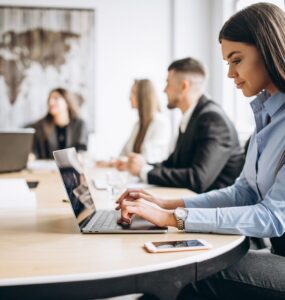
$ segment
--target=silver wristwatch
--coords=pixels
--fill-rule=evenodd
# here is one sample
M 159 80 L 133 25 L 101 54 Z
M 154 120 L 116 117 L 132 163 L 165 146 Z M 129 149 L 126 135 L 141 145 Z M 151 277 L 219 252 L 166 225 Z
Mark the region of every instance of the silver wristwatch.
M 177 228 L 180 230 L 184 230 L 185 228 L 185 221 L 188 215 L 188 210 L 184 208 L 180 207 L 179 207 L 175 209 L 174 214 L 175 217 L 177 222 Z

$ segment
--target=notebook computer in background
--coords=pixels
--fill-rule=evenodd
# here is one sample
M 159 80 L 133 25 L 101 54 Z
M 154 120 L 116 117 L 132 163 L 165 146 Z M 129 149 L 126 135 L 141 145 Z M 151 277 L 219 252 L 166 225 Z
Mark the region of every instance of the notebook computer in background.
M 74 213 L 77 222 L 81 232 L 84 233 L 162 233 L 167 232 L 167 227 L 157 227 L 149 222 L 137 217 L 134 218 L 129 226 L 116 224 L 120 216 L 120 212 L 113 210 L 100 210 L 96 209 L 96 198 L 93 199 L 91 194 L 83 171 L 78 158 L 75 148 L 66 148 L 68 149 L 58 150 L 53 152 L 54 157 L 61 176 Z
M 25 128 L 27 129 L 0 130 L 0 173 L 7 172 L 19 171 L 25 168 L 27 163 L 29 153 L 32 151 L 32 147 L 35 130 L 31 128 Z

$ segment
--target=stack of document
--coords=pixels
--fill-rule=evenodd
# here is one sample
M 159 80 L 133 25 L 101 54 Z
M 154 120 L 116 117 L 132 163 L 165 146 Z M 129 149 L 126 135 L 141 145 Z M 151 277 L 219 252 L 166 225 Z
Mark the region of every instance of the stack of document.
M 32 161 L 29 161 L 27 165 L 27 169 L 36 171 L 39 170 L 52 171 L 56 171 L 57 169 L 57 168 L 56 164 L 54 160 L 36 160 Z
M 0 209 L 17 209 L 36 208 L 36 200 L 35 193 L 30 191 L 25 180 L 23 179 L 0 179 Z

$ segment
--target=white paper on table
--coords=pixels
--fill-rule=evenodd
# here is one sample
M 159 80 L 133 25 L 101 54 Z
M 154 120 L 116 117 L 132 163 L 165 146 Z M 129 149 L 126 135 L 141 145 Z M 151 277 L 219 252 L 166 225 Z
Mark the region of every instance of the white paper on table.
M 146 189 L 156 187 L 156 185 L 149 184 L 142 181 L 141 180 L 139 177 L 135 176 L 129 176 L 129 179 L 127 184 L 127 188 L 132 189 Z
M 36 198 L 35 193 L 30 191 L 25 180 L 23 179 L 0 179 L 0 209 L 21 208 L 21 209 L 26 208 L 32 208 L 36 207 Z
M 27 168 L 31 170 L 42 170 L 53 171 L 57 170 L 57 168 L 56 164 L 54 160 L 36 160 L 34 161 L 29 161 L 27 165 Z
M 131 180 L 126 184 L 126 188 L 131 189 L 146 189 L 156 187 L 156 185 L 153 185 L 138 181 Z M 99 190 L 107 190 L 108 188 L 108 183 L 106 179 L 98 178 L 92 178 L 92 182 L 95 188 Z
M 145 189 L 157 187 L 156 185 L 153 185 L 141 182 L 136 182 L 138 183 L 129 183 L 127 184 L 127 188 L 132 189 Z

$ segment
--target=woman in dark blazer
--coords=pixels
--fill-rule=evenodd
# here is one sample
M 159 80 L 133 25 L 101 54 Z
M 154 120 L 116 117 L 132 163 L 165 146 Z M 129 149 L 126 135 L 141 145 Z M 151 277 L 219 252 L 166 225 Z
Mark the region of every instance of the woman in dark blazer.
M 48 159 L 53 158 L 52 153 L 53 151 L 70 147 L 75 147 L 77 151 L 86 151 L 88 138 L 86 126 L 83 120 L 79 118 L 78 110 L 75 101 L 69 92 L 62 88 L 56 88 L 49 93 L 48 102 L 48 112 L 46 116 L 31 126 L 36 129 L 36 132 L 34 142 L 33 151 L 37 158 L 42 159 Z

